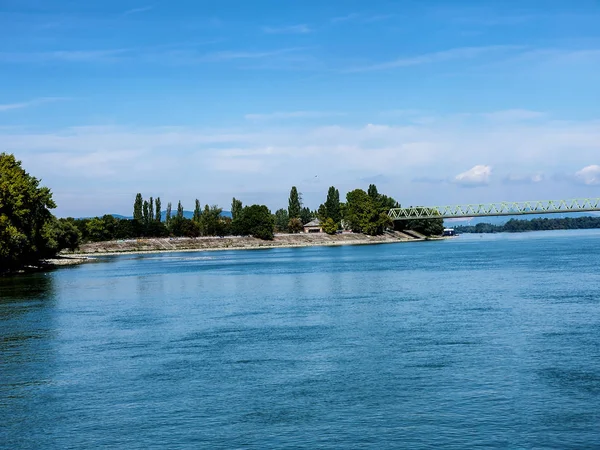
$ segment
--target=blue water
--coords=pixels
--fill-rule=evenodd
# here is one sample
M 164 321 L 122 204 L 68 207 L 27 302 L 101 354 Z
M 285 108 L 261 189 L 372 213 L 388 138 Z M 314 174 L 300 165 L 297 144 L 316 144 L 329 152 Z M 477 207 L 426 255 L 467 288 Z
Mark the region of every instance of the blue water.
M 7 449 L 108 448 L 446 448 L 600 448 L 600 231 L 464 236 L 450 241 L 368 246 L 215 252 L 107 257 L 102 262 L 0 281 L 0 446 Z

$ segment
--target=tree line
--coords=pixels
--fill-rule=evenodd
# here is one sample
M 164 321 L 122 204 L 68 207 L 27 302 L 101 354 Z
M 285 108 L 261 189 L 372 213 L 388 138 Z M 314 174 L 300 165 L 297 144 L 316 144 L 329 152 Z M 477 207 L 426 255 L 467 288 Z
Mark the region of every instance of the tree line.
M 487 223 L 480 223 L 473 226 L 458 226 L 454 228 L 457 233 L 489 233 L 538 231 L 559 230 L 582 229 L 589 229 L 600 228 L 600 217 L 586 216 L 588 217 L 564 218 L 538 218 L 527 220 L 511 219 L 502 225 L 495 225 Z
M 367 191 L 356 189 L 346 194 L 346 202 L 341 202 L 339 191 L 332 185 L 328 190 L 325 202 L 314 211 L 303 204 L 302 195 L 294 185 L 290 190 L 287 208 L 281 208 L 272 213 L 266 205 L 254 205 L 244 206 L 241 200 L 233 198 L 231 205 L 231 217 L 223 217 L 223 209 L 216 205 L 202 207 L 200 201 L 196 199 L 192 218 L 184 217 L 184 207 L 179 200 L 174 213 L 171 202 L 167 203 L 164 217 L 161 209 L 162 203 L 160 197 L 144 199 L 141 193 L 137 193 L 133 206 L 133 219 L 118 219 L 110 215 L 88 219 L 66 219 L 78 229 L 84 242 L 96 242 L 117 239 L 126 239 L 148 237 L 184 237 L 248 235 L 267 240 L 274 239 L 274 233 L 298 233 L 303 231 L 304 225 L 318 218 L 324 233 L 333 234 L 344 230 L 371 235 L 378 235 L 389 229 L 412 229 L 427 235 L 440 235 L 443 230 L 443 221 L 439 219 L 418 220 L 393 222 L 387 214 L 390 208 L 400 207 L 399 203 L 391 197 L 379 193 L 375 185 L 371 184 Z
M 325 201 L 316 210 L 312 210 L 303 204 L 302 195 L 294 185 L 290 191 L 287 208 L 281 208 L 272 213 L 267 206 L 254 204 L 245 206 L 240 199 L 232 198 L 231 217 L 224 217 L 222 208 L 216 205 L 203 205 L 196 199 L 192 218 L 185 217 L 183 203 L 178 201 L 175 212 L 171 202 L 167 203 L 163 218 L 161 197 L 145 199 L 140 192 L 135 196 L 132 219 L 118 218 L 111 215 L 91 218 L 74 218 L 58 219 L 49 211 L 56 207 L 49 188 L 40 186 L 40 181 L 27 173 L 13 155 L 0 152 L 0 272 L 17 268 L 54 256 L 63 249 L 75 249 L 83 242 L 92 242 L 149 237 L 250 236 L 267 240 L 274 239 L 274 233 L 299 233 L 308 222 L 318 219 L 324 232 L 332 234 L 345 230 L 372 235 L 382 234 L 389 229 L 412 229 L 428 235 L 437 235 L 443 232 L 443 223 L 441 219 L 392 222 L 387 214 L 388 209 L 401 206 L 396 200 L 379 192 L 374 184 L 370 185 L 367 191 L 356 189 L 347 193 L 345 202 L 341 202 L 339 190 L 332 186 L 328 189 Z

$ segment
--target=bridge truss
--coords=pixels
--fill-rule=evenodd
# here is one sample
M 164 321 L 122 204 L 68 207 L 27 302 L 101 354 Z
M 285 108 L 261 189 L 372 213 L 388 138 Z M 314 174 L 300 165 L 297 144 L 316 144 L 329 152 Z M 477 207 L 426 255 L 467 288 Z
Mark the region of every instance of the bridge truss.
M 437 218 L 460 218 L 494 216 L 561 213 L 582 212 L 600 211 L 600 198 L 593 199 L 583 199 L 517 202 L 504 202 L 484 204 L 474 204 L 443 206 L 423 207 L 394 208 L 389 210 L 388 215 L 392 220 L 426 219 Z

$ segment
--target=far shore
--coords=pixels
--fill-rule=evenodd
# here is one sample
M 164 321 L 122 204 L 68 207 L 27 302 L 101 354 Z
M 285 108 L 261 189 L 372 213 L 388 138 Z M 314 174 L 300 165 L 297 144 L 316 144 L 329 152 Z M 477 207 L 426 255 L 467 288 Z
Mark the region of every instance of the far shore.
M 266 241 L 247 236 L 242 237 L 238 236 L 218 238 L 214 237 L 186 238 L 146 238 L 109 241 L 83 244 L 76 252 L 64 252 L 60 255 L 67 258 L 122 255 L 127 254 L 149 254 L 183 252 L 242 250 L 252 250 L 276 248 L 298 248 L 322 246 L 366 245 L 409 242 L 415 242 L 442 239 L 410 236 L 400 233 L 391 233 L 378 236 L 370 236 L 361 234 L 347 233 L 336 235 L 329 235 L 322 233 L 316 234 L 286 234 L 276 235 L 272 241 Z

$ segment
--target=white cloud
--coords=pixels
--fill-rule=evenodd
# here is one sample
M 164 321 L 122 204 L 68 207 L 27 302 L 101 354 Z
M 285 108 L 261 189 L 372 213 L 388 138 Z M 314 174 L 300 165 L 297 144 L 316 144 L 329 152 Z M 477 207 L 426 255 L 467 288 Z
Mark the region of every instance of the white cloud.
M 540 183 L 546 180 L 546 176 L 542 173 L 533 173 L 535 174 L 522 175 L 514 174 L 510 174 L 503 179 L 503 183 L 508 184 L 533 184 Z
M 149 11 L 153 9 L 153 6 L 149 5 L 147 6 L 146 6 L 135 8 L 130 9 L 124 12 L 122 15 L 125 16 L 142 13 L 145 12 Z
M 0 104 L 0 112 L 26 108 L 40 105 L 45 103 L 49 103 L 58 101 L 65 100 L 64 98 L 54 97 L 43 97 L 45 98 L 40 98 L 28 101 L 16 103 L 8 104 Z
M 453 181 L 457 184 L 461 186 L 469 187 L 482 186 L 488 185 L 492 174 L 492 167 L 485 165 L 477 165 L 465 172 L 456 175 Z
M 246 120 L 256 121 L 287 119 L 311 119 L 329 117 L 342 116 L 346 113 L 326 111 L 287 111 L 289 112 L 280 111 L 271 113 L 247 114 L 244 116 Z
M 304 24 L 297 24 L 299 25 L 294 25 L 278 27 L 263 27 L 263 31 L 268 34 L 306 34 L 314 31 L 308 25 Z
M 495 45 L 497 46 L 464 47 L 456 48 L 443 51 L 429 53 L 408 57 L 400 58 L 395 60 L 354 68 L 347 71 L 352 72 L 356 72 L 382 70 L 403 67 L 417 66 L 419 65 L 445 62 L 455 60 L 463 60 L 474 59 L 487 54 L 494 53 L 502 53 L 523 48 L 519 46 Z
M 513 121 L 521 121 L 538 119 L 543 118 L 547 115 L 542 112 L 523 109 L 511 109 L 509 110 L 505 110 L 482 114 L 483 117 L 489 120 L 496 121 L 502 121 L 506 122 Z
M 252 192 L 255 197 L 285 195 L 292 183 L 302 187 L 303 180 L 318 178 L 326 187 L 314 182 L 315 199 L 308 204 L 315 207 L 323 200 L 319 196 L 332 184 L 342 190 L 366 186 L 362 180 L 376 173 L 389 178 L 385 192 L 411 204 L 445 203 L 581 196 L 577 184 L 560 183 L 554 178 L 540 175 L 557 173 L 571 167 L 584 167 L 600 155 L 600 121 L 557 121 L 544 118 L 534 122 L 492 121 L 484 127 L 472 123 L 471 116 L 439 116 L 431 123 L 396 125 L 381 120 L 359 125 L 318 126 L 303 124 L 301 114 L 296 124 L 287 112 L 284 124 L 259 119 L 238 128 L 155 127 L 147 128 L 108 126 L 74 127 L 48 131 L 38 131 L 22 127 L 0 129 L 0 148 L 16 155 L 32 175 L 39 177 L 56 192 L 59 205 L 63 204 L 59 193 L 69 191 L 76 184 L 83 193 L 99 186 L 119 185 L 120 191 L 168 193 L 188 192 L 203 196 L 208 202 L 227 204 L 230 200 L 226 196 Z M 588 166 L 568 179 L 582 185 L 596 183 L 598 166 Z M 509 182 L 491 183 L 491 166 L 498 178 Z M 475 191 L 456 190 L 465 186 L 482 186 Z M 511 193 L 511 184 L 522 184 Z M 414 189 L 414 179 L 420 182 L 418 189 Z M 281 206 L 278 199 L 272 206 Z M 476 166 L 483 160 L 487 165 Z
M 600 165 L 589 165 L 575 173 L 575 177 L 579 182 L 589 186 L 596 185 L 600 185 Z

